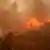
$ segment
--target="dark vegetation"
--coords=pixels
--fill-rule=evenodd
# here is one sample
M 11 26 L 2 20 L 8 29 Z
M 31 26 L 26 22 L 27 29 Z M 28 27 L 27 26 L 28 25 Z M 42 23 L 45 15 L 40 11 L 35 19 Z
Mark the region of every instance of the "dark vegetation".
M 40 27 L 40 30 L 28 30 L 21 33 L 20 35 L 16 36 L 12 33 L 14 32 L 9 32 L 9 34 L 5 40 L 1 43 L 1 49 L 4 50 L 11 50 L 11 48 L 14 48 L 14 50 L 50 50 L 50 23 L 45 23 L 45 25 Z

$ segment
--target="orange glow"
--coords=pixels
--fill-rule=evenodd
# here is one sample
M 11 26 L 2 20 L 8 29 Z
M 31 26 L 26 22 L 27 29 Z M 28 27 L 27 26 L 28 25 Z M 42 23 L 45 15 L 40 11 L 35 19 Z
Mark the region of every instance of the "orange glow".
M 47 21 L 50 22 L 50 20 Z
M 30 18 L 28 22 L 27 23 L 27 28 L 33 28 L 41 26 L 39 25 L 44 25 L 44 23 L 41 23 L 36 20 L 36 18 Z M 46 21 L 44 22 L 50 22 L 50 18 L 48 18 L 44 20 Z
M 48 18 L 48 22 L 50 22 L 50 18 Z
M 37 27 L 41 25 L 40 24 L 36 19 L 37 18 L 34 18 L 30 19 L 27 23 L 27 27 L 29 28 L 33 27 Z
M 50 18 L 46 18 L 45 21 L 46 22 L 50 22 Z

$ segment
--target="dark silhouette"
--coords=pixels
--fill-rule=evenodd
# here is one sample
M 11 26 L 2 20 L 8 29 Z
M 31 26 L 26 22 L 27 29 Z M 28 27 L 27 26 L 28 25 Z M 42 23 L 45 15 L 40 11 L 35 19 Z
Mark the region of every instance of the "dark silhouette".
M 44 44 L 44 50 L 50 50 L 50 22 L 46 22 L 46 24 L 45 22 L 43 27 L 42 25 L 40 29 L 41 31 L 42 37 Z
M 41 35 L 40 31 L 36 30 L 28 30 L 22 33 L 18 36 L 17 37 L 17 44 L 16 49 L 19 50 L 41 50 L 42 49 L 41 46 L 42 45 L 41 42 Z
M 1 46 L 2 50 L 8 50 L 9 47 L 9 50 L 13 48 L 15 49 L 13 50 L 50 50 L 50 29 L 49 31 L 50 27 L 50 23 L 45 23 L 45 25 L 40 27 L 40 30 L 32 30 L 34 29 L 30 30 L 27 30 L 23 32 L 16 36 L 15 36 L 13 32 L 10 32 L 6 39 L 1 43 Z
M 1 49 L 4 50 L 12 50 L 10 49 L 15 48 L 16 43 L 15 45 L 16 41 L 14 41 L 15 39 L 13 32 L 9 32 L 8 36 L 7 36 L 3 42 L 1 44 Z
M 41 36 L 40 31 L 36 30 L 28 30 L 24 32 L 23 32 L 19 35 L 18 36 L 14 36 L 13 33 L 10 32 L 6 39 L 2 42 L 1 46 L 2 50 L 8 50 L 9 47 L 10 49 L 9 50 L 12 48 L 13 48 L 17 50 L 41 50 Z

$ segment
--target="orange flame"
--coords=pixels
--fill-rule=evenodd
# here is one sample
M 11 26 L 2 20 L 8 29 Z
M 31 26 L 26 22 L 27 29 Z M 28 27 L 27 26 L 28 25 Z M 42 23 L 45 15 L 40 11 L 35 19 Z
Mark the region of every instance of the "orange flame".
M 34 18 L 30 19 L 27 23 L 27 27 L 29 28 L 33 27 L 37 27 L 41 25 L 40 24 L 36 19 L 37 18 Z
M 46 18 L 45 21 L 46 22 L 50 22 L 50 18 Z

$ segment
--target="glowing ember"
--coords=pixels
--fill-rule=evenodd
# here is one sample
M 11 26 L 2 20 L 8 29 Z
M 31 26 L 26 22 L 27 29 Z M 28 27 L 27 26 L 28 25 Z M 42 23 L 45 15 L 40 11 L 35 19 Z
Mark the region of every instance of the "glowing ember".
M 33 27 L 37 27 L 41 25 L 40 24 L 36 19 L 37 18 L 32 18 L 34 19 L 30 19 L 27 24 L 28 29 L 29 28 Z
M 48 22 L 50 22 L 50 18 L 48 18 Z
M 47 21 L 50 22 L 50 20 Z
M 46 18 L 45 21 L 46 22 L 50 22 L 50 18 Z

